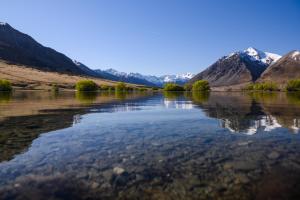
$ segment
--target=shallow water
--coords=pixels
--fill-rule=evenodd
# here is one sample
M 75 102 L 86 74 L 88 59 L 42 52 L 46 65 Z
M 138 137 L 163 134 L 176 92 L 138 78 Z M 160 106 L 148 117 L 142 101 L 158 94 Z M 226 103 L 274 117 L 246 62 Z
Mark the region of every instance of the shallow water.
M 300 95 L 280 93 L 163 93 L 132 93 L 128 94 L 118 93 L 84 93 L 62 92 L 55 94 L 48 92 L 18 92 L 11 94 L 0 94 L 0 199 L 300 199 Z

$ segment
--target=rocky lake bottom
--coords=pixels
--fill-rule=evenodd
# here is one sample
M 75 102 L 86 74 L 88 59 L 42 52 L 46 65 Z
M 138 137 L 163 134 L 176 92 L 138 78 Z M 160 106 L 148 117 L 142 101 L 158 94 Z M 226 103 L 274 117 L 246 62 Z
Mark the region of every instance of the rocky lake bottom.
M 17 92 L 0 99 L 0 199 L 209 199 L 300 199 L 300 94 L 272 93 L 221 93 L 216 92 L 195 94 L 185 93 L 97 94 L 83 94 L 63 93 L 57 94 L 37 92 Z

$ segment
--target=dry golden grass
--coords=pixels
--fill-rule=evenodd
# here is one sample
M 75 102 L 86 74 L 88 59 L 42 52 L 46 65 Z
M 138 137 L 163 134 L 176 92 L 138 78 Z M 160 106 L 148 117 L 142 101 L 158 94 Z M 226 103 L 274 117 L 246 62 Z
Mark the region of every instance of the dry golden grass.
M 46 90 L 51 89 L 52 84 L 57 84 L 59 87 L 67 89 L 74 89 L 74 85 L 80 80 L 87 79 L 93 80 L 95 82 L 99 85 L 104 85 L 115 86 L 116 82 L 104 79 L 87 77 L 82 76 L 62 74 L 54 72 L 47 72 L 27 67 L 8 64 L 4 62 L 0 61 L 0 79 L 5 79 L 11 81 L 15 88 L 28 89 L 41 89 Z M 131 84 L 127 84 L 133 86 L 138 86 Z

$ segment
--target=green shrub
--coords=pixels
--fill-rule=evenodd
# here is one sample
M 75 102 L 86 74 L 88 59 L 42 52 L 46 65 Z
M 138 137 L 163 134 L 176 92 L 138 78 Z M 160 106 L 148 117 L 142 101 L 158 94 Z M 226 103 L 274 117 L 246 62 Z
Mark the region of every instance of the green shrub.
M 117 91 L 125 91 L 126 89 L 126 84 L 124 82 L 120 82 L 116 84 L 115 89 Z
M 101 85 L 100 88 L 102 90 L 109 90 L 110 88 L 110 86 L 106 85 Z
M 288 81 L 288 82 L 285 89 L 288 91 L 300 91 L 300 79 L 296 79 L 292 80 Z
M 147 89 L 145 88 L 138 88 L 138 91 L 145 92 L 143 91 L 147 91 Z
M 6 80 L 0 80 L 0 91 L 12 91 L 12 86 L 10 81 Z
M 252 83 L 250 84 L 249 84 L 242 89 L 244 90 L 254 90 L 254 84 Z
M 247 85 L 244 89 L 245 90 L 249 90 L 264 91 L 278 91 L 279 89 L 276 83 L 270 82 L 264 82 L 262 83 L 256 83 Z
M 59 92 L 59 88 L 57 84 L 53 84 L 51 90 L 54 92 Z
M 187 91 L 191 91 L 192 89 L 192 84 L 185 84 L 184 86 L 184 90 Z
M 278 91 L 279 89 L 276 83 L 270 82 L 261 83 L 264 85 L 262 86 L 264 91 Z
M 133 91 L 135 89 L 132 87 L 126 86 L 126 91 Z
M 173 83 L 168 83 L 164 85 L 164 90 L 167 91 L 182 91 L 185 89 L 181 86 Z
M 206 91 L 210 90 L 209 82 L 205 80 L 199 80 L 197 81 L 193 84 L 192 89 L 194 91 Z
M 94 81 L 90 80 L 82 80 L 76 83 L 76 90 L 79 91 L 96 91 L 98 88 L 98 86 Z

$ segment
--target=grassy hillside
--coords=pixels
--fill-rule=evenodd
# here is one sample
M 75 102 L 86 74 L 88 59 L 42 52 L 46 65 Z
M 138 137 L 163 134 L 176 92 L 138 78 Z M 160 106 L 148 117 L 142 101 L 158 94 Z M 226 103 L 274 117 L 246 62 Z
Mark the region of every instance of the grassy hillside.
M 23 66 L 15 65 L 8 64 L 3 61 L 0 61 L 0 79 L 5 79 L 11 81 L 14 88 L 21 89 L 39 89 L 46 90 L 51 89 L 53 84 L 57 84 L 60 88 L 69 89 L 74 89 L 75 84 L 80 80 L 87 79 L 87 77 L 82 76 L 62 74 L 54 72 L 47 72 Z M 105 85 L 114 86 L 117 82 L 107 80 L 98 78 L 94 78 L 88 77 L 88 79 L 95 81 L 99 85 Z M 133 87 L 137 87 L 140 85 L 128 84 Z

